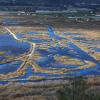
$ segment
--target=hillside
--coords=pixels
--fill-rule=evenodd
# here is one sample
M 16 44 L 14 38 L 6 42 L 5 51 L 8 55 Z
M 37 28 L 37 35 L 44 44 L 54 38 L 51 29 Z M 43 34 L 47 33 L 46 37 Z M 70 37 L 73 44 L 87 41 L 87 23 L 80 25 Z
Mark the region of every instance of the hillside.
M 33 4 L 38 5 L 63 5 L 61 4 L 65 5 L 79 3 L 85 3 L 89 4 L 94 3 L 100 4 L 100 0 L 0 0 L 0 5 L 35 5 Z

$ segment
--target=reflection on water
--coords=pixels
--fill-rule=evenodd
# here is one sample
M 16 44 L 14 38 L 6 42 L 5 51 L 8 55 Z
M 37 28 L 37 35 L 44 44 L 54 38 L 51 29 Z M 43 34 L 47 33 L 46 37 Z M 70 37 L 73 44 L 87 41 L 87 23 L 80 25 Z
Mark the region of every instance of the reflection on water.
M 20 42 L 14 39 L 11 35 L 7 34 L 0 34 L 0 51 L 2 51 L 6 53 L 6 54 L 11 56 L 11 55 L 15 56 L 19 56 L 20 54 L 24 54 L 26 52 L 27 53 L 28 52 L 30 48 L 30 44 L 25 42 Z
M 22 63 L 22 61 L 15 61 L 13 62 L 4 64 L 0 64 L 0 74 L 6 74 L 14 72 L 19 68 Z
M 19 23 L 17 22 L 3 22 L 0 24 L 7 25 L 19 25 Z

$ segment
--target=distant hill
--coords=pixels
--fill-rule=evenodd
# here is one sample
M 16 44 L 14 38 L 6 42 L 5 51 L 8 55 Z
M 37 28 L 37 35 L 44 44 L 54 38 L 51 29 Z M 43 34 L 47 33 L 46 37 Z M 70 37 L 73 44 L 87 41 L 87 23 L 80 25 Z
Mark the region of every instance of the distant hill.
M 100 4 L 100 0 L 0 0 L 0 5 L 39 5 L 50 6 L 61 5 L 65 5 L 79 3 L 85 3 L 89 4 L 94 3 Z

